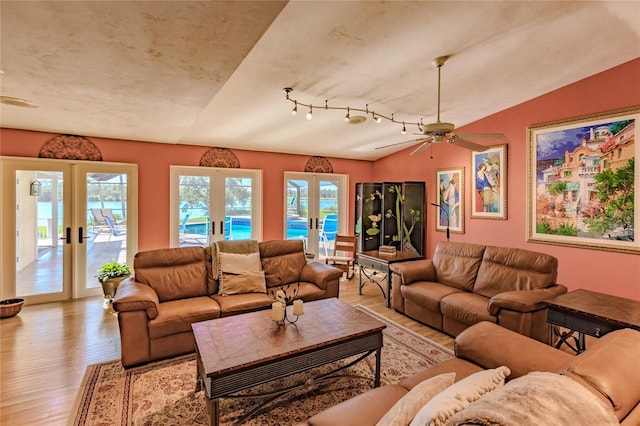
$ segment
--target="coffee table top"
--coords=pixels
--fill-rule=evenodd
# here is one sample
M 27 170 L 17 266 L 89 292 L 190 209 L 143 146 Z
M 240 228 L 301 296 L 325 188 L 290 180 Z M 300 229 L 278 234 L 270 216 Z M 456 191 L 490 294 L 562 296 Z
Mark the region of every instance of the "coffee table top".
M 195 323 L 192 326 L 203 369 L 207 377 L 217 377 L 233 371 L 240 371 L 277 360 L 284 359 L 363 336 L 379 333 L 386 327 L 384 323 L 335 298 L 304 303 L 304 313 L 295 324 L 288 324 L 282 328 L 272 321 L 270 309 Z M 293 307 L 287 306 L 288 315 Z
M 356 256 L 362 256 L 374 259 L 374 260 L 381 261 L 384 263 L 393 263 L 414 260 L 424 259 L 424 256 L 403 251 L 397 251 L 393 254 L 382 253 L 377 250 L 372 250 L 370 251 L 358 252 Z
M 553 308 L 582 314 L 593 317 L 618 323 L 633 328 L 640 329 L 640 302 L 615 296 L 604 294 L 582 289 L 577 289 L 546 301 L 547 305 Z

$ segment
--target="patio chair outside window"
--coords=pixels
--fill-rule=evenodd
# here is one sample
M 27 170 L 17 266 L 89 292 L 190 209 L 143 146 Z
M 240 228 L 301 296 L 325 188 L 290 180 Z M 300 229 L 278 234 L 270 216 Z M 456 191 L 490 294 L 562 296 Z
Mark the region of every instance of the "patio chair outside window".
M 329 214 L 325 216 L 323 221 L 319 236 L 320 242 L 322 244 L 325 254 L 325 256 L 329 256 L 329 251 L 331 244 L 335 239 L 338 232 L 338 218 L 337 214 Z

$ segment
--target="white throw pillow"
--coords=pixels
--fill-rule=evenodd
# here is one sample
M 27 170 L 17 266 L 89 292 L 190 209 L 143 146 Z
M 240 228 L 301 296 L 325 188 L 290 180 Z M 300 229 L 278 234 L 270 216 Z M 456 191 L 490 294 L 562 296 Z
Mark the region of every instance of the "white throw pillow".
M 396 402 L 392 408 L 379 421 L 376 426 L 407 426 L 411 421 L 419 410 L 423 406 L 432 398 L 453 384 L 455 379 L 455 373 L 444 373 L 425 380 L 412 388 L 409 392 Z
M 485 370 L 473 374 L 459 381 L 434 397 L 420 409 L 409 426 L 439 426 L 444 425 L 447 420 L 456 413 L 462 410 L 471 403 L 475 401 L 485 394 L 503 385 L 505 379 L 511 372 L 508 367 L 504 366 L 494 369 Z

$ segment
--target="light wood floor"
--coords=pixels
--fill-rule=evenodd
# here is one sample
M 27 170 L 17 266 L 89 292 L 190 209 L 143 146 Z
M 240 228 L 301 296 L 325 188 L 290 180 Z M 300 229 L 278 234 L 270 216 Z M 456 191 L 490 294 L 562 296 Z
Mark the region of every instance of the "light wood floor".
M 17 316 L 0 320 L 0 425 L 66 425 L 87 365 L 119 358 L 120 354 L 119 334 L 116 316 L 103 310 L 101 298 L 27 306 Z M 342 281 L 340 299 L 351 304 L 361 304 L 448 348 L 453 350 L 453 338 L 418 323 L 386 307 L 380 289 L 370 284 L 365 285 L 362 297 L 358 293 L 358 282 L 356 276 L 352 281 Z

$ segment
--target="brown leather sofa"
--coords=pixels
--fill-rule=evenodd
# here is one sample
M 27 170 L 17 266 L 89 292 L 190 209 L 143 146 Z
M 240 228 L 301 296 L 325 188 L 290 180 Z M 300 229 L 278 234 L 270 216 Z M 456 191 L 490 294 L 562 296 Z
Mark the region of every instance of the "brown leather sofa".
M 433 258 L 392 264 L 392 285 L 391 302 L 394 309 L 410 317 L 455 337 L 466 328 L 481 321 L 492 322 L 542 342 L 548 342 L 548 332 L 544 301 L 567 292 L 567 287 L 556 283 L 558 259 L 545 254 L 519 249 L 453 242 L 441 242 L 436 247 Z
M 302 426 L 357 426 L 375 425 L 394 404 L 415 386 L 425 380 L 443 373 L 456 372 L 456 382 L 483 369 L 491 369 L 506 365 L 511 371 L 508 381 L 535 371 L 553 372 L 567 376 L 586 388 L 605 404 L 623 426 L 640 425 L 640 372 L 638 365 L 640 354 L 640 332 L 630 329 L 617 330 L 591 342 L 586 351 L 576 356 L 544 344 L 488 322 L 481 322 L 460 333 L 455 340 L 455 358 L 426 369 L 398 383 L 373 389 L 327 409 L 311 417 Z M 503 410 L 508 411 L 509 407 L 504 405 Z M 573 407 L 564 407 L 569 411 Z
M 299 282 L 298 299 L 309 301 L 339 296 L 339 280 L 342 274 L 340 269 L 315 261 L 306 259 L 302 240 L 274 240 L 259 242 L 260 260 L 265 274 L 268 293 L 250 293 L 227 295 L 218 295 L 219 283 L 212 271 L 212 247 L 188 247 L 154 250 L 137 253 L 134 258 L 134 277 L 125 280 L 119 286 L 113 302 L 113 307 L 118 313 L 121 343 L 121 362 L 126 367 L 192 352 L 195 344 L 191 324 L 198 322 L 267 308 L 271 307 L 273 290 L 291 284 L 290 293 Z

